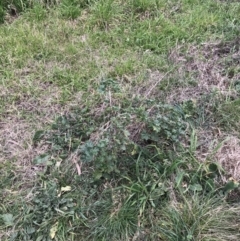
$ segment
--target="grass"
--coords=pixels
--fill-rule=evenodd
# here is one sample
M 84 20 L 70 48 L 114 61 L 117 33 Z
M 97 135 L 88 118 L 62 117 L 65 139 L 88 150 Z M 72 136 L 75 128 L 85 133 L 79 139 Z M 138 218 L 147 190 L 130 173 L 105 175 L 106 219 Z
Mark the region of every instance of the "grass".
M 198 240 L 239 240 L 239 183 L 240 177 L 239 154 L 239 20 L 240 4 L 234 1 L 181 1 L 153 0 L 45 1 L 13 1 L 10 6 L 6 0 L 0 6 L 0 113 L 0 186 L 2 193 L 0 200 L 0 240 L 139 240 L 183 241 Z

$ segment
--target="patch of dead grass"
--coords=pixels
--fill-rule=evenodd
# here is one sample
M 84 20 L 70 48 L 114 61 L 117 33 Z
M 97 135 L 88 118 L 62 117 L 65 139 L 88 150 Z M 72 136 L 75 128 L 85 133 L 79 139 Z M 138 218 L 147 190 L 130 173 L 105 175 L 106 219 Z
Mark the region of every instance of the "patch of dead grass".
M 0 123 L 0 134 L 1 138 L 0 143 L 0 152 L 2 153 L 0 157 L 0 162 L 9 161 L 13 163 L 19 173 L 22 177 L 21 180 L 32 179 L 36 174 L 36 169 L 33 167 L 32 162 L 35 157 L 45 152 L 45 147 L 34 147 L 32 141 L 33 136 L 35 131 L 44 128 L 54 120 L 55 116 L 59 115 L 64 112 L 68 108 L 67 106 L 63 107 L 58 102 L 59 96 L 61 92 L 57 87 L 49 86 L 45 86 L 44 84 L 40 84 L 37 88 L 42 93 L 38 96 L 29 96 L 27 95 L 21 98 L 18 102 L 13 105 L 6 106 L 5 113 L 5 118 Z
M 167 96 L 167 100 L 170 102 L 181 102 L 190 99 L 199 99 L 203 95 L 215 91 L 227 96 L 234 94 L 232 88 L 230 91 L 230 87 L 233 82 L 239 79 L 240 75 L 239 73 L 234 73 L 233 75 L 229 75 L 228 71 L 230 67 L 236 67 L 239 62 L 240 56 L 239 45 L 240 47 L 239 38 L 225 43 L 206 43 L 199 46 L 189 46 L 184 54 L 183 47 L 179 46 L 172 51 L 169 56 L 169 60 L 175 65 L 177 66 L 177 73 L 172 77 L 177 79 L 186 86 L 175 87 Z M 191 85 L 187 84 L 188 80 L 192 80 L 195 82 Z
M 9 161 L 13 163 L 16 168 L 18 173 L 22 176 L 21 180 L 31 179 L 36 175 L 32 168 L 32 160 L 38 155 L 43 153 L 45 151 L 41 148 L 37 149 L 38 148 L 33 148 L 32 142 L 32 138 L 34 133 L 34 128 L 29 122 L 25 120 L 21 120 L 20 118 L 12 116 L 8 118 L 6 122 L 0 122 L 0 134 L 1 138 L 0 147 L 0 152 L 3 154 L 0 158 L 0 162 Z
M 156 87 L 163 80 L 166 75 L 157 70 L 154 71 L 148 70 L 147 75 L 145 78 L 147 79 L 147 81 L 143 81 L 139 87 L 138 85 L 136 91 L 133 91 L 139 96 L 144 96 L 145 99 L 150 98 L 158 94 L 157 91 L 158 91 Z
M 206 43 L 200 46 L 190 46 L 184 54 L 180 47 L 172 51 L 169 57 L 174 64 L 178 66 L 177 75 L 175 72 L 175 77 L 177 77 L 184 82 L 189 78 L 193 78 L 196 84 L 190 87 L 189 85 L 177 87 L 167 94 L 167 101 L 175 103 L 183 102 L 191 99 L 200 100 L 205 95 L 216 91 L 223 96 L 233 97 L 237 96 L 235 90 L 231 88 L 231 84 L 240 79 L 240 75 L 239 71 L 229 74 L 229 68 L 238 68 L 240 57 L 240 39 L 238 37 L 232 41 L 215 43 Z M 236 137 L 238 135 L 222 132 L 218 127 L 210 125 L 212 126 L 199 131 L 197 132 L 199 146 L 196 153 L 197 157 L 200 161 L 204 161 L 210 158 L 217 161 L 226 171 L 226 177 L 231 177 L 240 181 L 240 139 Z M 216 147 L 223 141 L 219 148 L 216 151 Z
M 188 46 L 187 51 L 185 46 L 179 46 L 172 50 L 169 55 L 168 58 L 170 62 L 169 68 L 175 65 L 175 70 L 170 70 L 167 74 L 156 70 L 148 70 L 142 82 L 133 90 L 133 93 L 142 96 L 146 96 L 149 98 L 159 96 L 169 103 L 180 103 L 189 100 L 199 100 L 204 96 L 216 92 L 227 97 L 234 97 L 238 94 L 232 87 L 233 84 L 240 79 L 240 72 L 239 68 L 240 58 L 240 42 L 239 38 L 234 39 L 236 40 L 225 42 L 205 43 L 199 46 L 191 45 Z M 163 82 L 164 88 L 163 92 L 160 88 Z M 146 94 L 150 91 L 151 95 Z
M 221 165 L 227 174 L 222 177 L 224 182 L 227 182 L 227 178 L 232 178 L 240 182 L 240 139 L 236 135 L 223 132 L 222 133 L 219 129 L 213 128 L 210 130 L 202 130 L 197 132 L 198 140 L 198 148 L 196 152 L 196 156 L 198 160 L 203 162 L 206 161 L 215 161 Z
M 230 176 L 231 177 L 238 181 L 240 181 L 240 139 L 235 136 L 229 136 L 227 139 L 219 149 L 215 155 L 215 157 L 216 159 L 227 172 Z

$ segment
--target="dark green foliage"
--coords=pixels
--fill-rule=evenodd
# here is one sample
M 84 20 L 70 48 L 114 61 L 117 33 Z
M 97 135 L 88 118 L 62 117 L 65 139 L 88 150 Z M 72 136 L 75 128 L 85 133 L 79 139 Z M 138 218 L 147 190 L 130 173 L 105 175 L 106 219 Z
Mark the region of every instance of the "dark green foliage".
M 85 218 L 86 227 L 75 229 L 77 233 L 85 231 L 90 233 L 89 240 L 126 240 L 136 234 L 138 218 L 143 219 L 148 216 L 148 212 L 155 212 L 169 201 L 171 188 L 175 189 L 179 196 L 196 194 L 203 195 L 207 192 L 213 193 L 221 186 L 215 182 L 220 172 L 218 166 L 213 163 L 206 165 L 199 165 L 191 154 L 194 150 L 185 151 L 180 159 L 174 151 L 173 146 L 180 148 L 180 140 L 185 134 L 186 122 L 185 117 L 176 107 L 160 103 L 155 100 L 144 100 L 138 99 L 127 105 L 112 106 L 108 101 L 98 102 L 99 106 L 104 106 L 104 111 L 100 112 L 96 109 L 94 110 L 87 106 L 75 109 L 67 115 L 60 116 L 48 131 L 36 131 L 34 138 L 35 143 L 44 143 L 50 146 L 49 152 L 45 156 L 39 157 L 36 161 L 41 164 L 43 159 L 48 167 L 44 173 L 44 179 L 49 176 L 54 176 L 61 184 L 75 187 L 79 186 L 84 187 L 83 194 L 87 191 L 86 200 L 90 199 L 90 204 L 81 204 L 81 213 Z M 46 163 L 50 157 L 61 157 L 63 165 L 68 165 L 69 160 L 73 155 L 77 162 L 92 168 L 91 172 L 77 180 L 66 177 L 62 178 L 55 171 L 54 166 Z M 117 93 L 121 91 L 114 80 L 100 82 L 99 93 L 100 97 L 111 89 Z M 192 112 L 193 106 L 189 102 L 184 110 Z M 100 191 L 103 185 L 107 185 L 111 181 L 113 186 Z M 72 200 L 84 197 L 78 192 Z M 71 214 L 66 220 L 72 220 Z M 70 169 L 64 172 L 69 173 Z
M 46 182 L 45 186 L 38 189 L 34 198 L 31 203 L 23 206 L 23 209 L 27 218 L 23 221 L 24 233 L 21 229 L 17 235 L 18 239 L 25 240 L 40 240 L 38 241 L 47 240 L 51 240 L 50 237 L 51 229 L 55 225 L 61 225 L 73 219 L 76 212 L 75 204 L 73 199 L 67 196 L 67 193 L 61 192 L 60 186 L 56 183 L 52 181 L 53 182 Z
M 0 6 L 0 23 L 3 23 L 4 22 L 5 10 L 3 6 Z
M 30 8 L 39 8 L 40 6 L 47 9 L 47 8 L 59 6 L 61 14 L 64 18 L 73 19 L 79 17 L 81 13 L 81 9 L 86 7 L 90 5 L 92 3 L 96 1 L 97 0 L 65 0 L 61 1 L 57 0 L 45 0 L 41 1 L 25 0 L 2 0 L 0 3 L 0 23 L 3 23 L 6 13 L 8 13 L 14 17 L 20 13 Z
M 27 8 L 31 6 L 32 1 L 30 0 L 2 0 L 0 6 L 4 9 L 5 9 L 9 11 L 12 9 L 10 8 L 16 8 L 17 11 L 20 12 Z
M 78 0 L 73 1 L 67 0 L 62 0 L 60 6 L 61 13 L 64 18 L 73 19 L 77 18 L 81 13 L 81 8 L 87 6 L 85 5 L 89 2 L 87 1 L 76 1 Z
M 67 156 L 73 152 L 80 157 L 83 162 L 93 163 L 95 170 L 95 174 L 99 179 L 102 175 L 118 172 L 123 162 L 130 161 L 134 152 L 149 144 L 158 146 L 162 148 L 166 145 L 171 145 L 178 142 L 180 137 L 184 134 L 184 130 L 186 125 L 176 109 L 172 105 L 156 104 L 150 100 L 137 107 L 129 107 L 124 109 L 116 106 L 110 106 L 106 108 L 106 111 L 97 116 L 89 114 L 92 110 L 88 109 L 83 109 L 67 116 L 62 116 L 58 118 L 51 131 L 44 132 L 40 131 L 35 133 L 34 142 L 42 138 L 51 145 L 51 149 L 55 154 L 57 153 L 61 156 Z M 137 140 L 132 134 L 135 123 L 140 128 Z M 106 88 L 101 84 L 102 88 Z

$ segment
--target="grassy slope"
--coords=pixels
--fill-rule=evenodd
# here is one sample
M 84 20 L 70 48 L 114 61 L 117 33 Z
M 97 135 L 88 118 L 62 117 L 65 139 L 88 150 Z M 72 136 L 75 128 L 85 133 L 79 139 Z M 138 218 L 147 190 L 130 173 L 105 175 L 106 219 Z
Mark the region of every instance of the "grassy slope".
M 238 137 L 239 109 L 239 20 L 240 4 L 236 2 L 212 1 L 186 1 L 149 0 L 125 1 L 101 0 L 77 8 L 67 1 L 50 8 L 45 8 L 39 4 L 21 14 L 15 19 L 8 15 L 7 23 L 0 25 L 0 136 L 0 169 L 2 194 L 0 208 L 1 240 L 48 240 L 51 235 L 57 240 L 97 240 L 239 240 L 239 221 L 236 217 L 240 209 L 228 204 L 219 192 L 217 199 L 211 192 L 206 194 L 206 181 L 225 183 L 230 177 L 239 180 L 240 172 L 235 164 L 239 156 L 239 142 Z M 72 113 L 73 109 L 83 116 L 76 120 L 88 129 L 95 128 L 88 138 L 93 139 L 113 123 L 112 115 L 121 123 L 114 126 L 116 139 L 125 139 L 120 129 L 126 127 L 138 148 L 144 146 L 143 150 L 130 150 L 130 155 L 119 153 L 113 148 L 106 156 L 98 154 L 106 161 L 108 155 L 119 160 L 111 167 L 111 158 L 107 166 L 81 162 L 80 157 L 71 152 L 70 146 L 78 136 L 66 136 L 69 130 L 64 132 L 68 151 L 55 151 L 51 149 L 56 143 L 56 136 L 51 139 L 52 145 L 34 145 L 32 139 L 36 130 L 49 129 L 57 116 Z M 134 133 L 141 133 L 146 123 L 134 122 L 137 114 L 131 111 L 145 111 L 155 118 L 153 109 L 161 102 L 180 107 L 183 122 L 188 126 L 180 143 L 149 142 L 137 139 Z M 218 165 L 222 165 L 227 172 L 221 172 L 221 177 L 210 179 L 208 173 L 215 173 Z M 145 120 L 151 127 L 157 123 Z M 152 106 L 144 102 L 152 98 Z M 175 129 L 175 123 L 165 128 Z M 120 174 L 111 170 L 118 167 Z M 48 151 L 50 156 L 40 156 Z

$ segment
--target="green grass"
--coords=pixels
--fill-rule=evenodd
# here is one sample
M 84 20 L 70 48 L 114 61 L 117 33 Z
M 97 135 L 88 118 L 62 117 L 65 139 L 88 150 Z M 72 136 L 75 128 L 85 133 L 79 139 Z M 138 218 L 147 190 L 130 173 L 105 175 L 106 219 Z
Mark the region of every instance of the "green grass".
M 0 209 L 0 240 L 35 240 L 39 241 L 56 240 L 135 240 L 186 241 L 239 240 L 239 188 L 240 172 L 236 163 L 238 159 L 240 114 L 239 109 L 239 22 L 240 4 L 234 1 L 203 1 L 133 0 L 123 1 L 119 0 L 39 1 L 12 1 L 10 6 L 8 0 L 0 3 L 0 103 L 0 187 L 2 191 Z

